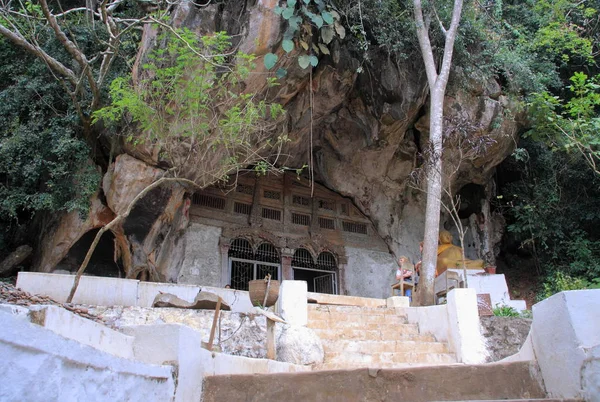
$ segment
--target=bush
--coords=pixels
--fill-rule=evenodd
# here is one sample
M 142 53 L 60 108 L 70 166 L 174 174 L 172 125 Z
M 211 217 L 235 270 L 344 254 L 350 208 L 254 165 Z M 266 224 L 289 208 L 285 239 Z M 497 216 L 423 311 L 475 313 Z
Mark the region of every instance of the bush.
M 494 316 L 505 317 L 521 317 L 521 314 L 516 310 L 512 307 L 508 306 L 502 306 L 496 305 L 496 306 L 493 310 Z
M 540 301 L 562 291 L 588 289 L 590 284 L 591 283 L 582 278 L 570 276 L 560 271 L 555 271 L 548 275 L 542 285 L 542 290 L 537 295 L 537 300 Z M 593 281 L 597 283 L 597 280 Z

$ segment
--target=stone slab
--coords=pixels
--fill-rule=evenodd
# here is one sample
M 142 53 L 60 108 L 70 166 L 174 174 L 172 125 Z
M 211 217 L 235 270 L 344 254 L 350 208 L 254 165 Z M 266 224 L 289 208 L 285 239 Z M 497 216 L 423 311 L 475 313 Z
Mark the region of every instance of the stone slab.
M 308 372 L 304 373 L 260 375 L 224 375 L 205 377 L 203 402 L 240 401 L 361 401 L 402 401 L 421 402 L 438 400 L 509 399 L 534 398 L 544 398 L 545 394 L 539 381 L 535 375 L 536 371 L 535 366 L 527 362 L 506 364 L 494 364 L 473 366 L 465 365 L 454 365 L 405 369 L 364 369 Z

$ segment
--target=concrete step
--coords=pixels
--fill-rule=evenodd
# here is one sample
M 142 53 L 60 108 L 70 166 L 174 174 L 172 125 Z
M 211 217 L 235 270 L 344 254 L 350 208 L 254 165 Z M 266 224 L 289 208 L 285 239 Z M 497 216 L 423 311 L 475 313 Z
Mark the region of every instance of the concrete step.
M 337 352 L 342 353 L 355 352 L 368 354 L 389 353 L 449 353 L 445 343 L 439 342 L 400 341 L 392 340 L 379 341 L 357 340 L 333 340 L 323 344 L 324 352 Z
M 205 378 L 203 401 L 211 402 L 247 400 L 260 401 L 278 401 L 283 400 L 287 402 L 306 401 L 332 402 L 337 401 L 361 402 L 374 401 L 400 401 L 422 402 L 441 401 L 516 400 L 545 398 L 546 394 L 539 379 L 539 371 L 536 365 L 530 362 L 514 362 L 479 365 L 468 365 L 460 364 L 392 369 L 368 369 L 321 371 L 285 374 L 257 375 L 224 375 Z
M 373 330 L 337 328 L 320 328 L 322 329 L 313 328 L 314 332 L 323 340 L 361 340 L 368 341 L 391 340 L 422 341 L 420 342 L 435 342 L 436 340 L 434 336 L 427 334 L 419 334 L 417 325 L 404 324 L 391 329 L 377 329 Z
M 335 364 L 342 368 L 351 368 L 382 367 L 393 368 L 404 365 L 425 364 L 432 365 L 451 364 L 456 363 L 456 359 L 454 355 L 447 353 L 428 353 L 408 352 L 396 353 L 392 352 L 376 353 L 346 352 L 326 352 L 324 364 Z
M 336 371 L 349 370 L 364 369 L 365 367 L 373 369 L 404 369 L 416 367 L 426 367 L 456 364 L 455 362 L 441 363 L 422 362 L 404 363 L 387 363 L 383 362 L 366 365 L 362 364 L 355 364 L 343 363 L 329 362 L 331 363 L 326 363 L 313 367 L 313 371 Z
M 320 312 L 316 314 L 313 312 L 308 315 L 308 322 L 317 321 L 327 321 L 331 323 L 338 323 L 342 324 L 348 322 L 377 323 L 383 325 L 395 325 L 408 323 L 406 316 L 398 315 L 370 315 L 366 312 L 364 315 L 352 314 L 348 314 L 336 312 L 332 313 L 324 313 Z
M 416 324 L 397 323 L 393 324 L 373 322 L 365 322 L 357 320 L 351 321 L 341 321 L 319 320 L 309 321 L 307 326 L 312 329 L 323 329 L 346 330 L 375 330 L 396 329 L 400 332 L 405 331 L 412 331 L 414 330 L 405 328 L 414 327 L 416 332 L 414 333 L 418 333 L 418 325 Z M 403 327 L 403 330 L 398 328 Z
M 333 313 L 356 314 L 363 315 L 367 313 L 371 315 L 404 315 L 403 309 L 399 308 L 375 307 L 346 306 L 314 305 L 308 304 L 308 313 Z

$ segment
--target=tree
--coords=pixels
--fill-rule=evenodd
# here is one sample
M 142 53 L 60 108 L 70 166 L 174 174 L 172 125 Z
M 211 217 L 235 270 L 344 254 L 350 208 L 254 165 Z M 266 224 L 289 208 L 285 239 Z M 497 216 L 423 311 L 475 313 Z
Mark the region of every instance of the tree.
M 193 192 L 219 181 L 223 181 L 231 174 L 250 165 L 256 165 L 261 174 L 272 169 L 279 153 L 270 156 L 270 151 L 286 142 L 286 136 L 279 133 L 284 112 L 280 104 L 265 101 L 259 94 L 244 92 L 242 84 L 256 67 L 253 56 L 231 50 L 230 38 L 223 32 L 201 37 L 187 29 L 177 29 L 159 20 L 153 20 L 155 29 L 162 31 L 157 40 L 162 45 L 152 51 L 139 76 L 119 77 L 111 84 L 112 103 L 94 113 L 92 120 L 121 125 L 118 130 L 128 142 L 149 147 L 157 157 L 156 164 L 167 167 L 161 177 L 139 192 L 124 210 L 98 231 L 76 275 L 67 302 L 71 302 L 84 272 L 102 235 L 121 226 L 138 202 L 151 191 L 161 186 L 173 184 L 181 185 Z M 268 85 L 275 85 L 274 79 L 267 79 Z
M 128 41 L 133 27 L 145 21 L 145 17 L 118 16 L 126 7 L 123 0 L 87 2 L 86 6 L 63 9 L 62 2 L 49 4 L 47 0 L 40 0 L 38 4 L 32 2 L 0 1 L 0 35 L 12 43 L 42 61 L 60 83 L 71 100 L 79 117 L 83 135 L 90 146 L 94 149 L 97 139 L 92 133 L 91 114 L 102 106 L 102 89 L 113 65 L 122 52 L 123 42 Z M 75 29 L 85 24 L 89 24 L 89 29 L 95 33 L 94 46 L 84 46 L 87 41 L 77 35 Z M 60 44 L 66 57 L 55 49 L 50 49 L 46 43 L 41 41 L 47 32 L 51 33 Z
M 574 150 L 580 154 L 595 174 L 600 175 L 600 116 L 596 111 L 600 103 L 600 75 L 591 79 L 583 72 L 577 72 L 570 79 L 572 83 L 569 87 L 571 98 L 566 101 L 547 92 L 534 94 L 530 107 L 533 123 L 533 129 L 526 134 L 537 140 L 547 142 L 554 150 L 561 149 L 568 151 Z
M 427 198 L 425 222 L 424 244 L 419 295 L 417 297 L 420 304 L 428 305 L 434 303 L 434 284 L 439 230 L 442 183 L 442 144 L 444 99 L 449 76 L 455 39 L 460 20 L 463 2 L 462 0 L 454 0 L 453 9 L 449 29 L 445 28 L 432 3 L 425 18 L 423 12 L 422 1 L 414 0 L 414 12 L 418 39 L 424 63 L 429 86 L 430 100 L 430 146 L 428 167 L 426 172 L 427 182 Z M 446 39 L 441 64 L 438 72 L 437 65 L 429 35 L 430 24 L 434 18 Z

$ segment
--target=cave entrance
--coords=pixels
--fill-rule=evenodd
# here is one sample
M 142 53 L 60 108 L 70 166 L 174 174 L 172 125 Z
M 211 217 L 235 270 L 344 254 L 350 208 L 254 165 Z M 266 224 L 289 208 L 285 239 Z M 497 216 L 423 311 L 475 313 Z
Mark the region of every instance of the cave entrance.
M 106 231 L 102 236 L 95 250 L 85 271 L 85 274 L 96 276 L 124 278 L 125 274 L 120 258 L 115 258 L 115 237 L 110 231 Z M 84 234 L 71 248 L 63 260 L 56 266 L 55 270 L 64 270 L 75 273 L 83 261 L 99 229 L 93 229 Z
M 307 282 L 308 291 L 311 292 L 333 294 L 338 294 L 338 282 L 337 278 L 338 274 L 337 264 L 334 256 L 329 252 L 322 252 L 318 257 L 316 263 L 308 250 L 300 248 L 295 251 L 292 261 L 293 277 L 294 280 L 302 280 Z
M 482 200 L 486 199 L 485 190 L 483 186 L 472 183 L 470 183 L 461 188 L 457 195 L 459 196 L 461 201 L 458 213 L 460 219 L 468 219 L 473 214 L 479 214 L 482 210 Z

